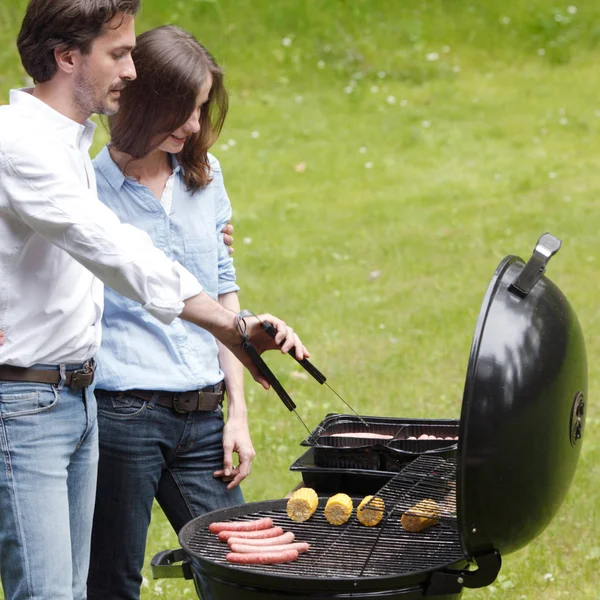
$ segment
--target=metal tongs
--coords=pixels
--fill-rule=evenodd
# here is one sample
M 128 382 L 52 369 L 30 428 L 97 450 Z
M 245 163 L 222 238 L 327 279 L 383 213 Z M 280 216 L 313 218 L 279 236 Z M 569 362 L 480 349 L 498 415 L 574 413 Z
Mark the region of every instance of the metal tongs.
M 310 430 L 296 411 L 296 405 L 290 396 L 264 361 L 254 346 L 249 340 L 246 330 L 245 318 L 253 317 L 258 319 L 258 316 L 247 310 L 243 310 L 238 315 L 238 328 L 242 337 L 242 342 L 241 346 L 247 353 L 254 364 L 270 385 L 290 412 L 294 412 L 310 435 Z M 325 384 L 360 420 L 366 427 L 370 426 L 358 414 L 355 409 L 338 394 L 327 382 L 327 378 L 311 363 L 306 359 L 298 359 L 292 349 L 288 354 L 297 362 L 321 385 Z M 271 323 L 265 321 L 261 321 L 261 325 L 264 330 L 271 338 L 275 338 L 277 330 Z

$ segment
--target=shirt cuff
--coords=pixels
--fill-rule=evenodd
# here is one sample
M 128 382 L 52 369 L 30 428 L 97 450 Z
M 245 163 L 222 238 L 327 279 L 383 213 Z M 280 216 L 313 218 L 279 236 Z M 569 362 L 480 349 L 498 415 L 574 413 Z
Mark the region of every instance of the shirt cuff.
M 201 285 L 194 276 L 176 261 L 172 264 L 180 277 L 180 296 L 181 300 L 177 302 L 171 302 L 158 298 L 153 298 L 142 307 L 161 322 L 166 325 L 170 324 L 180 315 L 184 308 L 184 300 L 200 294 L 203 290 Z

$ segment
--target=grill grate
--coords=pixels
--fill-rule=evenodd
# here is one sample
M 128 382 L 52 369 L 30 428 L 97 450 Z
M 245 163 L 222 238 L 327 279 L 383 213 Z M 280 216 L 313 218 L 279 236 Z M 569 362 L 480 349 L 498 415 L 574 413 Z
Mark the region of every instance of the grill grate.
M 392 478 L 376 495 L 385 501 L 386 513 L 380 525 L 375 527 L 362 526 L 354 516 L 343 526 L 333 526 L 326 521 L 322 510 L 327 498 L 320 498 L 320 508 L 308 522 L 294 523 L 286 515 L 286 500 L 279 501 L 274 509 L 249 513 L 239 517 L 243 520 L 268 516 L 286 531 L 293 531 L 297 540 L 311 543 L 310 551 L 301 555 L 297 561 L 279 565 L 233 565 L 225 560 L 228 549 L 227 544 L 219 541 L 204 525 L 191 534 L 186 545 L 189 552 L 200 558 L 235 569 L 245 569 L 289 577 L 342 578 L 396 576 L 436 569 L 456 563 L 464 559 L 456 521 L 455 494 L 456 463 L 454 459 L 421 456 Z M 401 525 L 399 516 L 422 499 L 434 499 L 441 508 L 440 524 L 418 533 L 406 532 Z

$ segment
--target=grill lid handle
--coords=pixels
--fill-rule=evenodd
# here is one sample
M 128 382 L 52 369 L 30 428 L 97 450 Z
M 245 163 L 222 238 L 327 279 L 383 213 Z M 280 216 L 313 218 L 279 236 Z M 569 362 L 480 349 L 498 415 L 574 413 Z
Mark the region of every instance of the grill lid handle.
M 497 550 L 491 551 L 473 556 L 478 567 L 475 571 L 465 570 L 448 570 L 436 572 L 432 575 L 429 585 L 425 591 L 425 596 L 431 596 L 460 593 L 463 587 L 472 589 L 477 588 L 486 587 L 492 584 L 496 579 L 501 567 L 501 555 Z
M 558 252 L 563 242 L 549 233 L 544 233 L 538 240 L 534 249 L 533 254 L 516 280 L 508 288 L 510 292 L 524 299 L 537 283 L 544 273 L 548 262 L 552 256 Z

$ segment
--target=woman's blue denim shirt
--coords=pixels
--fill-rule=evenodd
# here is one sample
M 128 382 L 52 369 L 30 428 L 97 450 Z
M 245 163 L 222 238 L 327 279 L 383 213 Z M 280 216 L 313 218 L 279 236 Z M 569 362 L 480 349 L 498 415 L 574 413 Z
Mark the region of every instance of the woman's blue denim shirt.
M 123 175 L 105 146 L 94 160 L 99 197 L 121 220 L 147 232 L 154 244 L 172 259 L 179 262 L 199 280 L 205 292 L 215 299 L 220 295 L 238 291 L 233 261 L 223 240 L 222 229 L 231 218 L 232 210 L 224 185 L 221 169 L 216 158 L 209 154 L 212 182 L 192 194 L 186 188 L 180 167 L 173 156 L 175 177 L 171 212 L 168 216 L 160 202 L 147 187 Z M 171 325 L 164 325 L 154 318 L 138 304 L 105 287 L 105 305 L 102 323 L 102 344 L 97 356 L 96 388 L 119 391 L 133 389 L 184 391 L 197 389 L 223 381 L 223 374 L 219 367 L 217 342 L 209 332 L 177 317 Z

